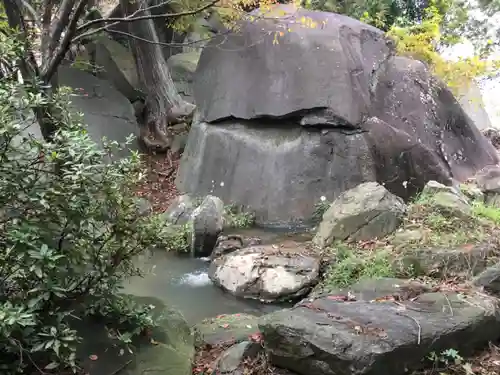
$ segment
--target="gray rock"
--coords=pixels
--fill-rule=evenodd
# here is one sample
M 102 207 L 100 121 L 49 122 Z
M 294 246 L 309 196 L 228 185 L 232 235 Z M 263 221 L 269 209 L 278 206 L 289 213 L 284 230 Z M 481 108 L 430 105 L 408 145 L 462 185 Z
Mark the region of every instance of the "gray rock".
M 188 136 L 187 132 L 182 134 L 176 134 L 173 138 L 172 145 L 171 143 L 170 149 L 173 155 L 179 156 L 183 153 L 187 143 Z
M 422 195 L 427 195 L 432 196 L 438 193 L 443 192 L 454 194 L 462 198 L 465 203 L 467 203 L 467 200 L 457 186 L 448 186 L 440 183 L 436 181 L 430 181 L 428 182 L 427 182 L 422 191 Z
M 174 82 L 178 91 L 182 97 L 190 103 L 194 103 L 193 85 L 194 75 L 200 56 L 200 51 L 191 51 L 193 52 L 182 53 L 171 56 L 167 61 L 167 64 L 170 70 Z
M 496 297 L 500 297 L 500 264 L 498 263 L 493 266 L 487 268 L 482 272 L 475 277 L 472 281 L 472 285 L 476 286 L 481 288 L 488 293 Z
M 447 88 L 433 77 L 425 65 L 417 61 L 394 55 L 394 49 L 381 31 L 342 15 L 296 9 L 289 4 L 276 6 L 276 18 L 254 22 L 243 22 L 237 32 L 213 38 L 202 52 L 196 73 L 194 93 L 199 110 L 184 153 L 176 182 L 179 190 L 195 195 L 215 194 L 225 201 L 244 206 L 256 213 L 257 224 L 283 227 L 307 224 L 321 195 L 332 201 L 345 191 L 366 181 L 377 181 L 394 194 L 406 199 L 421 191 L 427 181 L 432 180 L 449 185 L 452 180 L 463 181 L 488 164 L 496 164 L 499 160 L 496 150 L 479 131 Z M 321 28 L 300 27 L 301 16 L 322 24 Z M 277 31 L 289 28 L 292 23 L 293 30 L 284 34 L 279 44 L 272 43 Z
M 322 248 L 328 246 L 335 240 L 342 240 L 351 239 L 355 241 L 360 241 L 383 237 L 395 231 L 402 221 L 407 208 L 402 199 L 392 194 L 382 186 L 374 182 L 368 182 L 347 191 L 334 201 L 330 207 L 325 213 L 312 243 Z
M 284 122 L 280 124 L 265 122 L 254 124 L 237 121 L 220 124 L 200 123 L 195 119 L 189 134 L 188 143 L 182 157 L 176 183 L 178 190 L 199 196 L 213 194 L 220 197 L 225 202 L 231 202 L 247 208 L 256 215 L 256 224 L 266 226 L 300 226 L 311 218 L 315 209 L 315 205 L 324 195 L 330 202 L 345 190 L 376 178 L 369 148 L 361 134 L 345 134 L 332 132 L 325 134 L 315 131 L 303 131 L 291 124 Z
M 460 296 L 456 294 L 423 293 L 414 300 L 399 303 L 358 301 L 352 302 L 341 302 L 327 297 L 321 298 L 306 306 L 299 306 L 289 310 L 283 310 L 263 317 L 259 324 L 271 362 L 277 366 L 289 369 L 301 375 L 327 375 L 350 374 L 379 375 L 403 375 L 422 366 L 422 360 L 431 350 L 439 353 L 450 348 L 456 349 L 464 356 L 496 339 L 500 334 L 500 322 L 498 318 L 498 306 L 495 300 L 474 295 Z
M 262 349 L 260 343 L 249 341 L 245 341 L 232 346 L 223 352 L 221 356 L 217 360 L 216 369 L 216 373 L 222 375 L 244 375 L 241 365 L 243 361 L 248 358 L 255 358 Z
M 476 174 L 474 178 L 477 185 L 481 190 L 481 191 L 487 195 L 490 193 L 500 193 L 500 167 L 496 165 L 492 165 L 484 168 Z
M 469 244 L 459 247 L 446 249 L 434 248 L 426 248 L 409 249 L 403 250 L 403 254 L 395 259 L 395 269 L 404 274 L 410 268 L 413 274 L 430 276 L 438 278 L 442 278 L 459 276 L 469 278 L 479 273 L 485 269 L 498 254 L 498 250 L 494 244 L 483 243 L 477 244 Z
M 207 195 L 200 205 L 192 213 L 190 217 L 190 221 L 192 224 L 192 233 L 190 237 L 190 243 L 191 253 L 197 257 L 205 257 L 210 256 L 215 247 L 219 234 L 223 231 L 224 217 L 224 203 L 218 197 Z
M 196 75 L 195 86 L 195 98 L 201 114 L 201 120 L 209 122 L 226 119 L 230 116 L 241 119 L 251 119 L 263 116 L 279 118 L 303 111 L 319 110 L 319 116 L 328 118 L 333 126 L 348 124 L 356 125 L 362 122 L 370 104 L 370 81 L 375 78 L 376 70 L 392 52 L 382 31 L 346 16 L 330 13 L 314 12 L 296 8 L 291 5 L 276 6 L 277 16 L 281 10 L 285 12 L 286 26 L 293 30 L 282 36 L 279 44 L 273 43 L 274 31 L 281 30 L 278 22 L 243 22 L 239 32 L 222 35 L 211 40 L 203 50 Z M 299 22 L 301 17 L 307 17 L 322 25 L 321 29 L 304 27 Z M 342 89 L 342 96 L 337 92 L 333 87 Z
M 454 217 L 464 219 L 472 219 L 472 208 L 467 201 L 463 197 L 451 192 L 439 192 L 430 197 L 429 204 L 438 212 L 447 217 Z
M 151 305 L 155 306 L 153 313 L 159 325 L 152 330 L 150 338 L 139 338 L 133 341 L 133 352 L 129 350 L 117 340 L 112 339 L 103 324 L 85 319 L 79 322 L 82 335 L 84 339 L 78 348 L 77 357 L 81 362 L 84 373 L 103 374 L 121 373 L 125 375 L 141 375 L 145 374 L 158 375 L 191 375 L 195 350 L 194 341 L 194 336 L 188 324 L 180 313 L 166 307 L 159 299 L 148 297 L 133 297 L 137 302 L 144 305 Z M 96 355 L 99 359 L 96 361 L 89 358 L 90 354 Z M 151 338 L 155 339 L 155 344 L 151 343 Z
M 94 54 L 97 67 L 96 72 L 98 78 L 108 81 L 121 93 L 129 100 L 133 101 L 144 96 L 142 88 L 137 73 L 135 61 L 131 50 L 106 35 L 100 35 L 92 39 L 91 43 L 87 44 L 85 50 L 77 59 L 76 66 L 80 66 L 88 71 L 90 67 L 91 60 L 90 55 Z
M 270 302 L 288 300 L 305 295 L 318 281 L 320 268 L 320 260 L 318 256 L 309 255 L 306 249 L 297 243 L 285 246 L 269 245 L 255 246 L 235 251 L 215 259 L 211 264 L 209 270 L 209 278 L 217 285 L 236 296 L 260 300 L 264 302 Z
M 197 342 L 197 346 L 210 345 L 210 346 L 223 345 L 247 341 L 251 335 L 257 334 L 260 332 L 258 328 L 258 317 L 248 314 L 228 314 L 204 320 L 201 322 L 195 325 L 194 330 Z
M 389 299 L 394 298 L 398 300 L 408 300 L 416 297 L 423 293 L 431 291 L 429 287 L 418 281 L 412 281 L 404 279 L 390 278 L 383 278 L 371 279 L 363 279 L 346 288 L 332 288 L 327 285 L 319 284 L 307 298 L 297 304 L 300 305 L 305 303 L 312 302 L 316 299 L 326 296 L 334 297 L 341 301 L 372 301 L 385 298 Z
M 187 223 L 190 219 L 192 214 L 196 207 L 192 199 L 189 195 L 185 194 L 175 198 L 171 203 L 168 209 L 164 213 L 165 220 L 172 224 L 177 225 L 182 225 Z

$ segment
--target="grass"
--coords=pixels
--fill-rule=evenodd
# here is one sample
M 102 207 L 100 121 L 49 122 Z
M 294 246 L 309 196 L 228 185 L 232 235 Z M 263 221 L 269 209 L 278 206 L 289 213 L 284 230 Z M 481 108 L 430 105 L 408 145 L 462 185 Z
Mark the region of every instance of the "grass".
M 240 208 L 235 205 L 227 205 L 224 209 L 225 214 L 226 226 L 229 228 L 242 229 L 252 227 L 255 223 L 256 218 L 254 213 L 247 212 Z
M 435 208 L 433 196 L 428 194 L 418 196 L 410 205 L 407 216 L 398 231 L 384 238 L 356 243 L 352 242 L 336 243 L 327 250 L 334 260 L 327 269 L 323 277 L 322 286 L 329 288 L 342 288 L 353 284 L 359 280 L 369 278 L 394 277 L 414 277 L 425 271 L 414 264 L 401 261 L 411 254 L 425 254 L 431 249 L 438 249 L 447 250 L 473 248 L 471 246 L 494 241 L 498 242 L 497 238 L 500 231 L 500 208 L 487 205 L 479 201 L 474 201 L 470 203 L 471 208 L 469 217 L 456 217 Z M 404 235 L 412 232 L 419 235 L 405 239 Z

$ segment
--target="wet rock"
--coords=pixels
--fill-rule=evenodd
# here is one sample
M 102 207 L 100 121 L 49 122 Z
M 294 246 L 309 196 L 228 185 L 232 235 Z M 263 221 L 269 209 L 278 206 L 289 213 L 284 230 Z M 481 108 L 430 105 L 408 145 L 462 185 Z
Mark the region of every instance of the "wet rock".
M 495 244 L 484 243 L 478 244 L 469 244 L 454 248 L 449 249 L 429 248 L 431 249 L 420 248 L 403 250 L 403 254 L 398 256 L 394 263 L 395 271 L 405 274 L 409 272 L 416 275 L 424 275 L 436 277 L 446 277 L 461 276 L 470 277 L 475 275 L 484 270 L 498 255 L 498 250 Z
M 131 353 L 116 340 L 111 339 L 105 327 L 97 322 L 81 321 L 84 339 L 78 350 L 77 357 L 81 359 L 84 373 L 101 374 L 110 374 L 119 372 L 125 375 L 141 375 L 145 374 L 158 375 L 191 375 L 193 358 L 195 350 L 194 343 L 194 336 L 191 329 L 180 313 L 167 307 L 159 299 L 147 297 L 133 297 L 136 302 L 145 305 L 154 305 L 153 315 L 158 319 L 159 326 L 153 329 L 150 338 L 141 337 L 133 342 L 135 350 Z M 89 357 L 89 353 L 98 356 L 98 361 L 92 361 Z M 154 338 L 154 344 L 150 341 Z
M 187 223 L 190 219 L 191 215 L 196 207 L 194 201 L 189 195 L 185 194 L 175 198 L 170 205 L 163 215 L 164 215 L 165 220 L 172 224 L 177 225 L 182 225 Z
M 244 341 L 232 346 L 228 349 L 218 358 L 216 366 L 216 373 L 222 375 L 245 375 L 241 365 L 245 359 L 252 359 L 256 357 L 262 349 L 261 345 L 262 344 L 250 341 Z
M 482 288 L 486 292 L 496 297 L 500 297 L 500 263 L 498 263 L 493 266 L 487 268 L 482 272 L 475 277 L 472 281 L 472 285 Z
M 476 295 L 460 296 L 456 294 L 425 293 L 418 296 L 415 300 L 397 303 L 389 302 L 371 302 L 365 301 L 343 302 L 325 297 L 316 300 L 308 306 L 299 306 L 288 310 L 284 310 L 264 316 L 258 323 L 264 338 L 265 347 L 272 363 L 277 366 L 289 369 L 301 375 L 327 375 L 350 374 L 379 375 L 403 375 L 422 366 L 422 360 L 432 351 L 439 352 L 451 348 L 458 350 L 464 356 L 498 338 L 500 334 L 500 322 L 498 318 L 498 308 L 496 300 L 480 297 Z
M 239 250 L 215 259 L 211 264 L 209 271 L 209 277 L 216 285 L 237 296 L 247 298 L 256 299 L 266 302 L 282 301 L 296 298 L 304 295 L 318 282 L 320 267 L 320 258 L 307 251 L 305 247 L 297 243 L 292 243 L 285 246 L 271 245 L 255 246 Z
M 380 238 L 395 231 L 401 223 L 407 208 L 402 199 L 392 194 L 382 186 L 374 182 L 365 183 L 345 192 L 333 202 L 329 209 L 324 214 L 317 233 L 313 240 L 314 244 L 322 248 L 329 245 L 335 240 L 343 240 L 350 239 L 356 241 Z
M 197 346 L 209 345 L 213 346 L 225 344 L 237 343 L 245 341 L 252 335 L 259 333 L 258 324 L 258 317 L 248 314 L 228 314 L 204 320 L 201 322 L 195 325 L 194 330 L 196 338 Z
M 190 221 L 192 222 L 192 232 L 190 238 L 190 243 L 191 253 L 197 257 L 205 257 L 210 256 L 216 245 L 218 237 L 223 230 L 224 218 L 224 203 L 217 197 L 209 195 L 205 197 L 201 204 L 193 211 L 190 217 Z
M 221 235 L 218 239 L 216 246 L 214 250 L 211 255 L 211 260 L 221 256 L 235 251 L 247 247 L 256 246 L 262 244 L 262 239 L 255 237 L 245 237 L 238 235 Z

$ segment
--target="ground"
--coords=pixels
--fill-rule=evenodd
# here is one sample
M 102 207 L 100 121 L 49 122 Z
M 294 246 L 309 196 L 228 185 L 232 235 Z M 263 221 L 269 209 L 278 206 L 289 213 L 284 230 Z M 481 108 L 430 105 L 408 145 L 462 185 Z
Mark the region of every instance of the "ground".
M 149 155 L 143 155 L 142 162 L 146 171 L 147 171 L 145 180 L 138 190 L 138 196 L 145 198 L 150 202 L 153 208 L 154 212 L 163 212 L 168 208 L 170 203 L 179 193 L 175 185 L 175 179 L 179 163 L 179 157 L 169 151 L 165 154 Z

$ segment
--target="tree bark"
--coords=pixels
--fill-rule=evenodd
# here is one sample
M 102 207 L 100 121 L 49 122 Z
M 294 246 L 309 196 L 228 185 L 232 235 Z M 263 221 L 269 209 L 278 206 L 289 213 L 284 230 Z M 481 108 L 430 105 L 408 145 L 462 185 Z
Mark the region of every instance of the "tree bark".
M 149 19 L 128 23 L 128 32 L 136 37 L 130 39 L 130 45 L 135 59 L 138 75 L 143 87 L 147 90 L 146 101 L 145 123 L 141 125 L 140 137 L 148 149 L 155 151 L 165 151 L 170 147 L 171 141 L 166 129 L 169 125 L 184 121 L 193 114 L 195 106 L 185 101 L 178 93 L 167 66 L 155 27 L 154 21 Z M 144 0 L 120 0 L 125 13 L 129 15 L 140 9 L 147 9 L 148 3 Z M 140 15 L 144 16 L 150 15 L 150 10 L 145 10 Z M 151 42 L 144 42 L 136 38 L 145 39 Z

